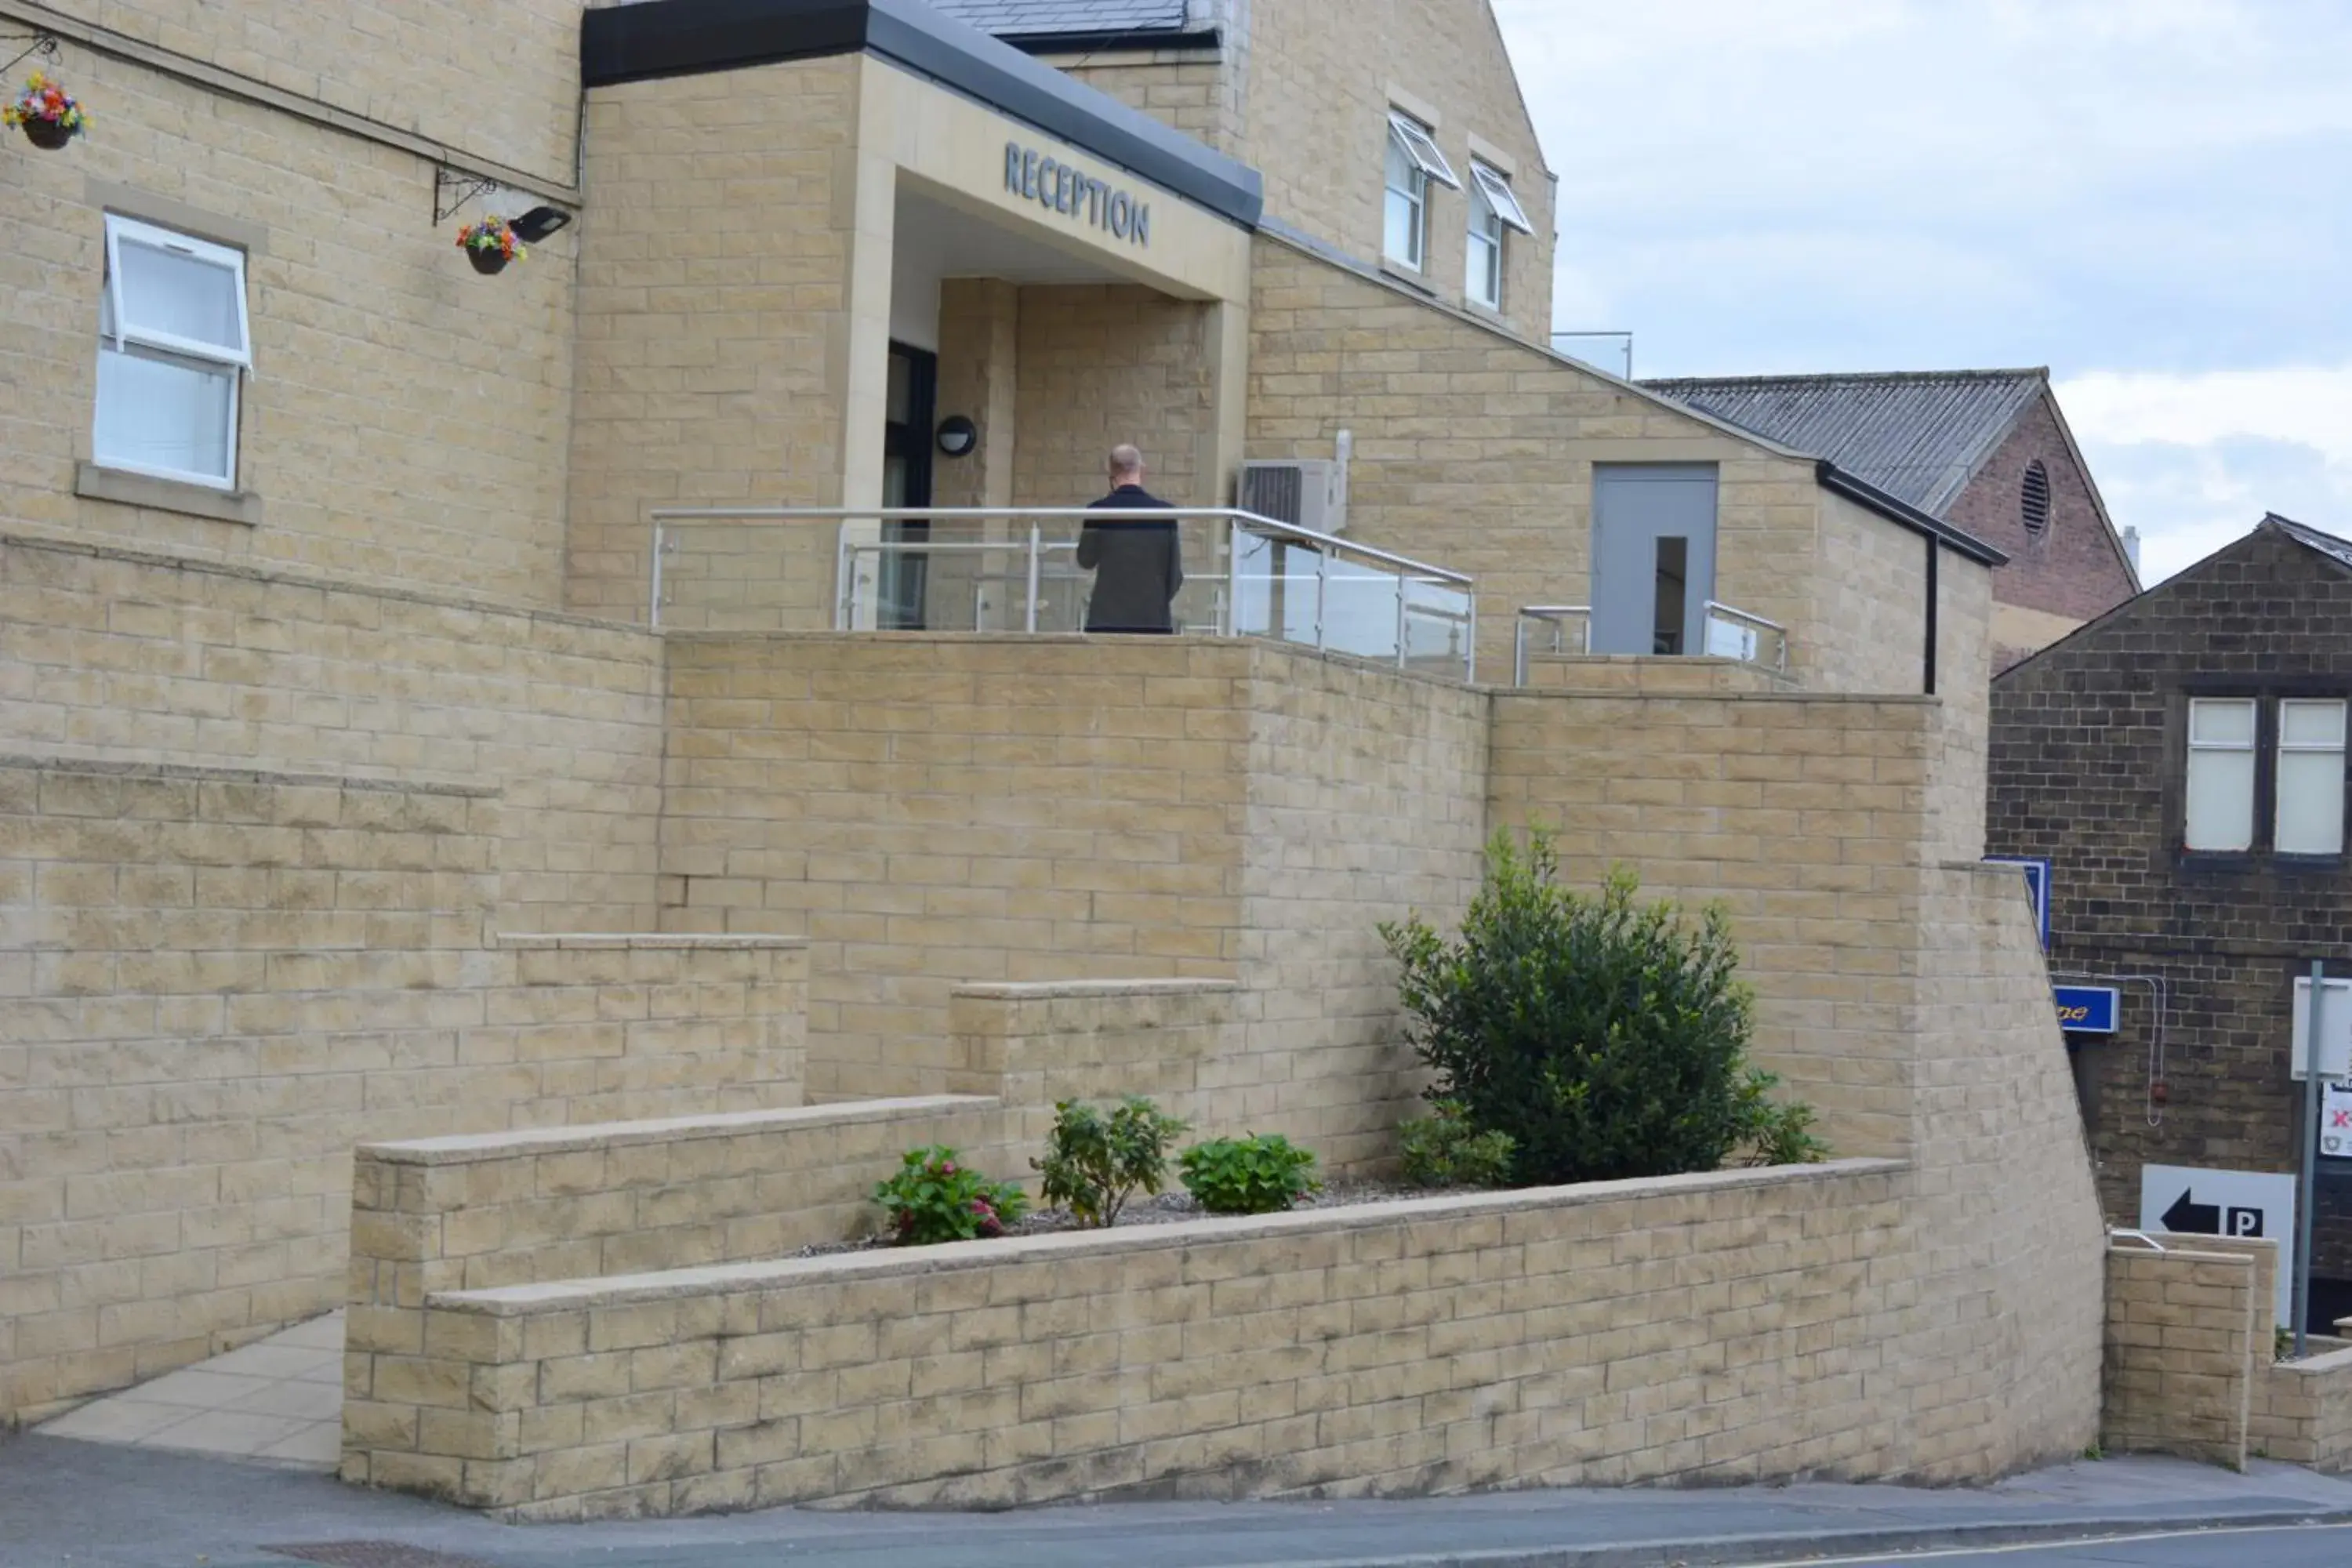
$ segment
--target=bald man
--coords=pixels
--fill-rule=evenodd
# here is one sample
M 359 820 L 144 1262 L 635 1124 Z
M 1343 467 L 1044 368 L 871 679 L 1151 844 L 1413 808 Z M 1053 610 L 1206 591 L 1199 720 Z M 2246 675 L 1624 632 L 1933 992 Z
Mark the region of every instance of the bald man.
M 1171 519 L 1091 519 L 1082 528 L 1076 552 L 1077 564 L 1097 572 L 1085 629 L 1091 634 L 1168 634 L 1173 631 L 1171 604 L 1183 581 L 1179 526 Z M 1112 492 L 1092 504 L 1093 509 L 1168 510 L 1168 505 L 1144 489 L 1145 462 L 1138 447 L 1121 444 L 1110 452 L 1108 466 Z

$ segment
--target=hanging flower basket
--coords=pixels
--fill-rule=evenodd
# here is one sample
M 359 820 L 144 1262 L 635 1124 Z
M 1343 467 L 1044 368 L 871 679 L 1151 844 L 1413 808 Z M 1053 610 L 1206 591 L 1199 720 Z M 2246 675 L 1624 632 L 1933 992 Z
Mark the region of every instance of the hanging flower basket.
M 461 230 L 457 242 L 477 271 L 484 275 L 494 275 L 503 270 L 509 261 L 523 259 L 528 254 L 505 219 L 489 216 Z
M 21 94 L 0 110 L 0 120 L 12 126 L 20 126 L 30 142 L 42 151 L 62 150 L 83 131 L 88 117 L 79 104 L 67 93 L 62 83 L 37 70 L 30 76 Z

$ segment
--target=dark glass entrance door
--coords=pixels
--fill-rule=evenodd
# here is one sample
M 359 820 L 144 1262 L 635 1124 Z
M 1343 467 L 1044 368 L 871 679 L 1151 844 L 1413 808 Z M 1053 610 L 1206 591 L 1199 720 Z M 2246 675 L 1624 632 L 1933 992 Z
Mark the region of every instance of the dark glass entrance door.
M 929 352 L 895 342 L 889 344 L 883 504 L 891 508 L 927 508 L 932 501 L 932 431 L 935 425 L 937 356 Z M 877 623 L 884 630 L 920 630 L 928 626 L 928 559 L 922 552 L 900 549 L 886 552 L 880 581 Z M 928 521 L 899 521 L 884 524 L 883 540 L 898 544 L 919 543 L 930 537 Z

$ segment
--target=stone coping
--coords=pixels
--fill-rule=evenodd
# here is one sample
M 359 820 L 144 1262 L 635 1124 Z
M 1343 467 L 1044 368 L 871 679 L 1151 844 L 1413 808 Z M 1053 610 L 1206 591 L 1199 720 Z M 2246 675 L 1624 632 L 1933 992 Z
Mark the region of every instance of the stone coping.
M 365 1144 L 356 1150 L 357 1156 L 394 1164 L 439 1166 L 649 1144 L 909 1119 L 955 1110 L 987 1109 L 1000 1103 L 991 1096 L 942 1095 L 652 1120 L 533 1129 Z
M 1129 979 L 1089 981 L 1065 981 L 1033 983 L 967 983 L 952 987 L 952 996 L 1003 1000 L 1034 1000 L 1066 998 L 1103 998 L 1125 996 L 1179 995 L 1237 993 L 1243 989 L 1239 981 L 1220 979 Z
M 1851 692 L 1804 689 L 1783 690 L 1645 690 L 1636 688 L 1621 690 L 1560 689 L 1539 687 L 1495 688 L 1495 697 L 1547 701 L 1670 703 L 1714 703 L 1880 705 L 1929 709 L 1940 707 L 1944 699 L 1930 694 Z
M 2299 1361 L 2280 1361 L 2270 1363 L 2270 1371 L 2305 1375 L 2322 1375 L 2352 1370 L 2352 1348 L 2344 1348 Z
M 805 949 L 810 943 L 805 935 L 651 933 L 498 933 L 493 935 L 492 943 L 499 948 L 523 951 L 753 951 Z
M 62 752 L 49 753 L 0 752 L 0 767 L 148 783 L 171 782 L 309 788 L 330 788 L 361 793 L 400 794 L 487 799 L 501 798 L 502 787 L 427 778 L 404 778 L 165 763 L 121 761 Z
M 660 633 L 635 622 L 597 617 L 454 591 L 441 592 L 375 583 L 327 572 L 315 574 L 251 564 L 211 555 L 142 550 L 10 527 L 0 528 L 0 547 L 25 548 L 314 592 L 341 593 L 485 616 L 574 626 L 643 639 L 653 654 L 646 662 L 647 668 L 658 667 Z
M 506 1318 L 704 1298 L 766 1288 L 888 1278 L 1052 1261 L 1057 1258 L 1179 1249 L 1191 1244 L 1361 1230 L 1415 1221 L 1477 1218 L 1662 1196 L 1692 1195 L 1756 1187 L 1791 1186 L 1907 1172 L 1908 1161 L 1855 1158 L 1813 1165 L 1733 1171 L 1381 1202 L 1255 1216 L 1222 1217 L 1103 1231 L 1064 1231 L 1039 1236 L 729 1265 L 472 1290 L 430 1292 L 426 1308 Z

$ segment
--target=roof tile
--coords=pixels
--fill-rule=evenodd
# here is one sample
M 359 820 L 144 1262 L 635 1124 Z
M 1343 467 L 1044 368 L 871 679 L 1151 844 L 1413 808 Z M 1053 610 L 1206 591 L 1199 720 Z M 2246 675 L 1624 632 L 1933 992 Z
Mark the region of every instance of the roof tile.
M 1786 446 L 1825 458 L 1844 471 L 1932 515 L 1941 516 L 2021 414 L 2047 387 L 2046 370 L 2009 370 L 1655 380 L 1641 382 L 1646 389 Z
M 956 20 L 997 37 L 1011 38 L 1045 36 L 1185 31 L 1187 20 L 1187 0 L 929 0 L 936 9 Z

